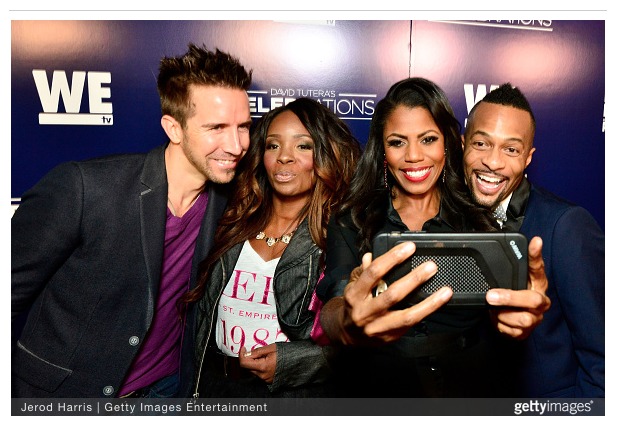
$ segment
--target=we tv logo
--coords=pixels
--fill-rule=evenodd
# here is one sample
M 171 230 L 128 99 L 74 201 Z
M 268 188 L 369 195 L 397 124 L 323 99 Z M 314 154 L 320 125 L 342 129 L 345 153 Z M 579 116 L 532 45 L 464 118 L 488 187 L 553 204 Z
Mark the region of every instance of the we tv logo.
M 110 98 L 111 94 L 110 86 L 104 86 L 111 83 L 111 72 L 76 71 L 72 73 L 70 86 L 65 70 L 53 70 L 51 84 L 49 84 L 46 70 L 33 69 L 32 73 L 41 103 L 43 112 L 39 113 L 39 125 L 101 125 L 108 126 L 113 125 L 112 103 L 103 101 Z M 85 87 L 87 87 L 88 97 L 88 112 L 80 112 Z M 64 106 L 64 113 L 58 112 L 61 98 Z

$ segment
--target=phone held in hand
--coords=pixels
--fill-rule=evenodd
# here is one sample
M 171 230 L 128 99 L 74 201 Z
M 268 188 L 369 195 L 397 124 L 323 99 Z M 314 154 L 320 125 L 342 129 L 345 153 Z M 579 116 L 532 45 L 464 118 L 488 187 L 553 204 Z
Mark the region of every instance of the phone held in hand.
M 490 233 L 438 233 L 416 232 L 392 232 L 378 234 L 373 241 L 373 260 L 400 243 L 412 240 L 416 245 L 416 251 L 410 258 L 393 268 L 383 279 L 388 286 L 424 262 L 432 259 L 437 264 L 438 270 L 434 276 L 406 297 L 396 308 L 406 307 L 418 303 L 442 287 L 449 286 L 453 291 L 453 296 L 447 305 L 470 306 L 486 306 L 485 293 L 492 288 L 501 288 L 520 290 L 527 288 L 528 265 L 528 243 L 526 237 L 519 233 L 494 232 Z

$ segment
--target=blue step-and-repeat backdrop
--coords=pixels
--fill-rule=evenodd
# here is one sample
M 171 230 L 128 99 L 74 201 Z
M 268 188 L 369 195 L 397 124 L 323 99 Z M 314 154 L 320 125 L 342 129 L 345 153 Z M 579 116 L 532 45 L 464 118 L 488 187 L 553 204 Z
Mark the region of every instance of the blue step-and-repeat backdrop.
M 255 73 L 249 96 L 253 118 L 302 95 L 317 99 L 343 118 L 363 144 L 375 106 L 393 83 L 409 76 L 423 76 L 438 83 L 446 92 L 462 125 L 469 110 L 488 90 L 506 81 L 520 87 L 529 99 L 537 119 L 536 148 L 527 176 L 534 182 L 588 209 L 604 229 L 605 219 L 605 20 L 424 21 L 420 20 L 356 21 L 168 20 L 12 20 L 11 25 L 11 203 L 17 208 L 22 194 L 58 163 L 121 152 L 145 151 L 167 140 L 160 126 L 160 110 L 156 82 L 160 57 L 184 54 L 189 42 L 229 51 Z

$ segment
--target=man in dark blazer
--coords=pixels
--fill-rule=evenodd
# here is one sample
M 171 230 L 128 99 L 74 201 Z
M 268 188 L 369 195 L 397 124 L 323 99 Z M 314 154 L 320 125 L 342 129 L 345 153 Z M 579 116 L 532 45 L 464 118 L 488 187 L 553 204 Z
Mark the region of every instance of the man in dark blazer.
M 161 100 L 163 127 L 170 141 L 144 154 L 123 154 L 57 166 L 24 195 L 12 219 L 12 318 L 28 313 L 21 335 L 12 349 L 12 397 L 165 397 L 186 396 L 193 376 L 193 312 L 182 308 L 181 296 L 194 285 L 199 261 L 205 257 L 212 243 L 217 222 L 226 205 L 227 185 L 234 176 L 236 166 L 248 148 L 251 121 L 247 91 L 251 83 L 251 73 L 229 54 L 191 45 L 183 56 L 161 59 L 157 84 Z
M 538 235 L 543 241 L 542 255 L 548 282 L 547 294 L 552 303 L 543 320 L 525 341 L 517 343 L 512 340 L 503 342 L 504 357 L 506 394 L 512 397 L 605 397 L 605 262 L 604 233 L 589 212 L 530 183 L 524 175 L 525 168 L 530 164 L 534 150 L 535 120 L 528 101 L 520 90 L 507 83 L 487 94 L 470 112 L 463 140 L 465 176 L 469 187 L 477 203 L 496 209 L 501 206 L 507 214 L 498 220 L 504 231 L 521 231 L 529 240 Z M 511 380 L 513 389 L 506 388 Z

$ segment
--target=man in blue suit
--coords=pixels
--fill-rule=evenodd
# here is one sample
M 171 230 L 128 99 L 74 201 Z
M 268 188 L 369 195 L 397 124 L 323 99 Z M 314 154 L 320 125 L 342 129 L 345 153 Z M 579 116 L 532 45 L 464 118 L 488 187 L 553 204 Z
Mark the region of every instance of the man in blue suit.
M 547 294 L 552 303 L 543 320 L 527 339 L 517 342 L 499 339 L 505 357 L 506 375 L 513 383 L 511 389 L 506 389 L 506 394 L 516 397 L 605 397 L 605 270 L 604 233 L 589 212 L 530 183 L 524 175 L 525 168 L 530 164 L 535 149 L 533 145 L 536 124 L 529 103 L 520 90 L 506 83 L 486 95 L 470 112 L 463 138 L 465 177 L 476 202 L 500 212 L 502 207 L 506 215 L 496 213 L 503 231 L 520 231 L 529 239 L 539 235 L 543 242 L 542 252 L 548 283 Z
M 214 52 L 191 44 L 183 56 L 161 59 L 157 81 L 162 111 L 161 125 L 170 141 L 146 153 L 117 155 L 59 165 L 22 196 L 22 203 L 12 218 L 12 280 L 11 295 L 12 319 L 29 314 L 12 352 L 12 397 L 135 397 L 142 398 L 186 396 L 193 379 L 193 311 L 178 309 L 181 296 L 195 285 L 199 262 L 206 256 L 212 244 L 217 223 L 226 205 L 229 183 L 234 177 L 236 166 L 249 147 L 250 114 L 247 90 L 251 83 L 251 74 L 234 57 L 218 50 Z

